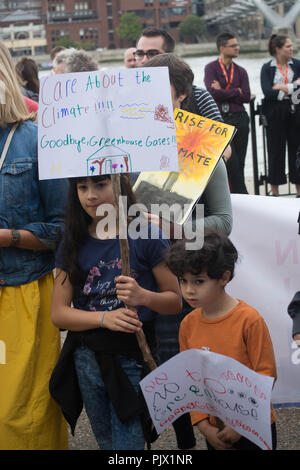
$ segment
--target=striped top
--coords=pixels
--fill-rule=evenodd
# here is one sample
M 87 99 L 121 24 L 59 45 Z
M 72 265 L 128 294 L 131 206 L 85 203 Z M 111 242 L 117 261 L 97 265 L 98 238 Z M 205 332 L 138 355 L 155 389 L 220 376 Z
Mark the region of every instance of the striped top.
M 204 117 L 214 120 L 223 122 L 219 109 L 215 101 L 211 95 L 206 89 L 200 88 L 196 86 L 193 86 L 193 92 L 196 104 L 198 108 L 198 114 Z

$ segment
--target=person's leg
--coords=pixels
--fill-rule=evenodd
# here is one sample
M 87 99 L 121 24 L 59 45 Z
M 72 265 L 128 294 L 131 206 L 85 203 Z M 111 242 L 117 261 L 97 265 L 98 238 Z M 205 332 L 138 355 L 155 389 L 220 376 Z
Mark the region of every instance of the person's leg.
M 249 127 L 249 118 L 247 112 L 243 113 L 238 113 L 227 117 L 224 114 L 224 122 L 225 122 L 236 127 L 237 131 L 231 142 L 232 155 L 226 163 L 227 170 L 231 193 L 248 194 L 244 179 L 244 167 L 248 143 Z
M 144 450 L 145 443 L 142 425 L 140 416 L 135 417 L 123 423 L 118 418 L 111 403 L 110 403 L 112 430 L 112 441 L 114 450 Z M 139 383 L 142 377 L 142 366 L 136 363 L 135 359 L 130 359 L 123 356 L 118 356 L 117 358 L 121 366 L 127 375 L 134 388 L 137 393 L 139 392 Z
M 297 195 L 300 195 L 300 171 L 297 167 L 296 162 L 297 157 L 297 153 L 300 143 L 300 108 L 297 107 L 295 114 L 290 114 L 290 118 L 287 130 L 288 154 L 289 180 L 289 181 L 296 185 L 296 189 Z
M 191 449 L 196 446 L 196 441 L 189 413 L 186 413 L 178 418 L 177 420 L 173 422 L 173 426 L 176 436 L 178 449 Z
M 111 414 L 109 405 L 109 401 L 101 376 L 99 367 L 93 351 L 85 347 L 78 347 L 74 353 L 74 358 L 77 375 L 83 401 L 94 435 L 101 450 L 112 450 L 113 448 L 111 426 Z
M 237 124 L 237 130 L 235 145 L 237 154 L 238 164 L 238 180 L 240 193 L 247 194 L 248 192 L 245 183 L 244 173 L 245 161 L 247 152 L 249 133 L 249 115 L 245 112 L 241 112 L 243 113 L 239 113 Z
M 287 137 L 286 132 L 286 119 L 288 118 L 287 113 L 288 109 L 284 105 L 275 103 L 272 108 L 268 109 L 267 118 L 266 136 L 267 142 L 268 164 L 268 181 L 271 185 L 273 194 L 278 196 L 278 186 L 286 183 L 285 167 L 286 145 L 286 141 Z

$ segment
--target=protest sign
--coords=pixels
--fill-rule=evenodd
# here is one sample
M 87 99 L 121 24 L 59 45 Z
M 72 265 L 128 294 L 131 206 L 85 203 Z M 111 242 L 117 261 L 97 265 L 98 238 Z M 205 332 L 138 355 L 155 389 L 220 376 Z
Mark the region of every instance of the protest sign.
M 169 78 L 167 66 L 158 68 L 116 69 L 101 71 L 54 75 L 41 78 L 39 101 L 39 132 L 38 136 L 39 178 L 44 179 L 144 171 L 178 171 L 178 157 Z
M 273 378 L 262 375 L 257 373 L 231 358 L 205 350 L 197 349 L 190 349 L 175 356 L 157 368 L 145 377 L 140 383 L 151 417 L 156 429 L 159 434 L 180 416 L 187 412 L 196 411 L 216 416 L 233 429 L 265 450 L 270 450 L 272 446 L 270 400 Z
M 272 402 L 279 406 L 300 406 L 300 349 L 292 339 L 292 321 L 287 312 L 287 308 L 294 295 L 300 288 L 300 237 L 298 233 L 299 199 L 288 197 L 282 197 L 278 198 L 263 196 L 232 194 L 233 228 L 230 238 L 237 248 L 239 255 L 239 261 L 236 265 L 235 275 L 232 281 L 227 285 L 227 291 L 230 295 L 242 299 L 255 308 L 262 315 L 268 326 L 273 344 L 277 369 L 277 377 L 272 394 Z
M 165 203 L 174 206 L 174 213 L 170 213 L 170 220 L 179 224 L 183 224 L 190 214 L 193 207 L 202 194 L 213 173 L 216 165 L 235 133 L 235 128 L 230 125 L 212 120 L 180 109 L 175 109 L 174 114 L 177 141 L 179 172 L 142 172 L 134 185 L 134 190 L 139 202 L 145 205 L 149 211 L 158 215 L 159 208 L 153 205 Z

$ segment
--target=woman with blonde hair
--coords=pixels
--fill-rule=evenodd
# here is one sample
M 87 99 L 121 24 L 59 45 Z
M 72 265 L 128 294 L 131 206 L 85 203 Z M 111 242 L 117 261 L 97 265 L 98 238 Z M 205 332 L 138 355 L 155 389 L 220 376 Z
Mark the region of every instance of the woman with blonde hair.
M 67 449 L 67 429 L 63 418 L 59 409 L 49 394 L 49 379 L 60 352 L 60 333 L 51 323 L 50 312 L 51 295 L 53 283 L 54 253 L 63 231 L 64 205 L 67 189 L 67 182 L 59 180 L 38 180 L 37 144 L 38 140 L 37 126 L 33 121 L 36 115 L 29 113 L 19 88 L 14 66 L 8 50 L 4 44 L 0 43 L 0 226 L 0 339 L 3 353 L 0 358 L 0 450 L 18 450 Z

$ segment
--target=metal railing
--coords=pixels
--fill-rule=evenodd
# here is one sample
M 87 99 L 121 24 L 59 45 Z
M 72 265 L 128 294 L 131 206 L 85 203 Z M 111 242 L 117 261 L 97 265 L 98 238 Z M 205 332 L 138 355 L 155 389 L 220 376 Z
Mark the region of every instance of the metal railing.
M 267 144 L 266 137 L 266 133 L 267 121 L 265 116 L 262 110 L 262 103 L 255 103 L 256 99 L 255 95 L 251 95 L 251 100 L 249 104 L 250 114 L 250 128 L 252 148 L 253 181 L 254 187 L 254 194 L 259 196 L 260 192 L 260 186 L 264 186 L 264 192 L 266 196 L 270 195 L 270 186 L 267 180 L 268 172 Z M 256 129 L 256 116 L 258 116 L 258 123 L 262 128 L 263 170 L 263 172 L 259 170 L 258 165 L 257 135 Z M 286 196 L 295 194 L 291 189 L 291 183 L 287 174 L 287 185 L 288 191 L 283 194 L 281 192 L 279 196 Z

